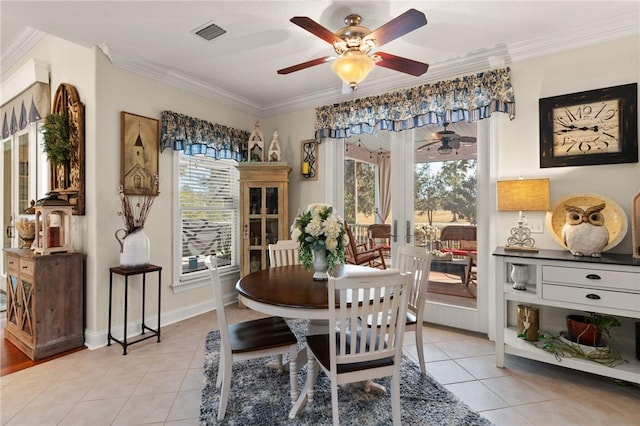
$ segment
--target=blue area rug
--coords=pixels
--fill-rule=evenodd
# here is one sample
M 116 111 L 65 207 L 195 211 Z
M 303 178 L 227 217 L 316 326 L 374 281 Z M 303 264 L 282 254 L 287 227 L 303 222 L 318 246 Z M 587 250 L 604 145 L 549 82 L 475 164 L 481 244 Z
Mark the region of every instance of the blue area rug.
M 308 404 L 296 419 L 290 421 L 287 416 L 291 406 L 288 372 L 280 374 L 274 369 L 265 367 L 266 358 L 233 364 L 231 391 L 225 417 L 221 423 L 216 420 L 219 401 L 219 390 L 215 388 L 219 356 L 219 331 L 211 331 L 207 337 L 205 352 L 205 373 L 200 412 L 200 425 L 247 425 L 256 426 L 279 425 L 332 425 L 330 381 L 321 371 L 316 384 L 314 401 Z M 475 412 L 432 378 L 421 376 L 419 366 L 404 355 L 401 371 L 402 425 L 492 425 L 489 421 Z M 355 385 L 347 385 L 338 389 L 341 425 L 392 425 L 390 394 L 367 393 Z M 304 344 L 304 333 L 306 326 L 305 321 L 289 321 L 291 328 L 298 337 L 299 345 Z M 303 388 L 306 377 L 306 364 L 299 372 L 299 389 Z M 390 380 L 386 378 L 375 381 L 390 390 Z

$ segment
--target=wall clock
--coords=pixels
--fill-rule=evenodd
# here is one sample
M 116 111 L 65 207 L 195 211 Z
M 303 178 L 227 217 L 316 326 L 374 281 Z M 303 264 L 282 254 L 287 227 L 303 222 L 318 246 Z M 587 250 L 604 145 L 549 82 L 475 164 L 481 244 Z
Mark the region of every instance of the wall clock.
M 540 123 L 540 168 L 638 162 L 637 121 L 637 83 L 624 85 L 540 99 L 539 103 Z

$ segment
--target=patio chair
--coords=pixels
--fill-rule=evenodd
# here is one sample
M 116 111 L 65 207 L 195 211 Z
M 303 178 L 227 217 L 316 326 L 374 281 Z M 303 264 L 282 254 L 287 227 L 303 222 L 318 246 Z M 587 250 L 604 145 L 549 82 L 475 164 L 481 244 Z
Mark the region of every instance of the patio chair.
M 338 385 L 391 376 L 391 404 L 393 424 L 397 426 L 401 425 L 400 382 L 400 371 L 402 356 L 402 347 L 407 307 L 407 298 L 410 288 L 410 276 L 394 269 L 383 271 L 359 272 L 337 278 L 330 276 L 327 284 L 329 306 L 337 306 L 329 311 L 329 334 L 311 335 L 307 337 L 308 370 L 305 391 L 299 396 L 308 402 L 313 401 L 313 390 L 320 367 L 331 381 L 331 397 L 333 425 L 339 425 Z M 358 316 L 390 318 L 386 327 L 360 329 L 359 321 L 355 320 Z M 352 294 L 360 294 L 362 298 L 358 303 L 352 301 Z M 290 418 L 295 417 L 298 413 L 290 413 Z
M 221 389 L 217 420 L 222 421 L 225 415 L 231 384 L 232 366 L 233 362 L 265 357 L 276 355 L 278 359 L 278 368 L 282 373 L 282 354 L 289 353 L 289 366 L 291 393 L 292 402 L 297 399 L 297 339 L 284 319 L 280 317 L 269 317 L 236 324 L 228 325 L 225 310 L 216 257 L 210 255 L 205 258 L 205 264 L 210 272 L 214 295 L 216 302 L 216 311 L 220 333 L 220 355 L 216 387 Z
M 367 265 L 371 267 L 382 269 L 386 269 L 386 264 L 384 258 L 383 250 L 381 246 L 367 249 L 365 244 L 358 244 L 349 225 L 345 221 L 345 230 L 349 239 L 349 243 L 346 248 L 345 258 L 347 264 L 363 265 Z
M 381 246 L 385 255 L 390 255 L 391 249 L 391 224 L 370 224 L 368 228 L 369 248 L 373 248 L 379 246 Z
M 465 259 L 467 264 L 465 275 L 461 278 L 463 285 L 468 286 L 470 282 L 475 282 L 477 269 L 477 226 L 449 225 L 443 228 L 441 232 L 440 238 L 436 243 L 436 249 L 446 253 L 452 253 L 454 259 Z
M 298 242 L 291 240 L 280 240 L 273 244 L 269 244 L 268 247 L 270 267 L 286 266 L 291 265 L 300 264 L 298 257 L 299 246 Z

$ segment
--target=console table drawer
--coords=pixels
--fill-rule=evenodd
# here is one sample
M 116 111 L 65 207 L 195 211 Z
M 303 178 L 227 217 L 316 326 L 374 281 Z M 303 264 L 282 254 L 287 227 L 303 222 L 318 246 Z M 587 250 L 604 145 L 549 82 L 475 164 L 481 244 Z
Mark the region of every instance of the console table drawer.
M 588 268 L 570 268 L 544 265 L 542 268 L 542 280 L 545 282 L 552 282 L 590 286 L 607 287 L 618 290 L 640 291 L 640 274 L 632 272 L 616 271 Z
M 6 255 L 7 272 L 10 274 L 18 274 L 20 261 L 19 257 L 10 255 Z
M 585 288 L 563 286 L 548 284 L 542 284 L 542 295 L 543 299 L 560 301 L 564 302 L 569 301 L 573 303 L 597 307 L 606 307 L 637 311 L 640 310 L 640 294 Z
M 31 260 L 20 259 L 20 271 L 22 275 L 28 275 L 33 278 L 35 267 L 35 261 Z

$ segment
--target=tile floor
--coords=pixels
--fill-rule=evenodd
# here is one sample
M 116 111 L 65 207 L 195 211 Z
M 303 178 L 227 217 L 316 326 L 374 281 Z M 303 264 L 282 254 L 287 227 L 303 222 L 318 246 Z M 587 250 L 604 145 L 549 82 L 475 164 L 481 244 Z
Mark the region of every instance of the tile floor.
M 213 312 L 162 328 L 162 343 L 150 340 L 131 346 L 127 356 L 122 356 L 122 348 L 117 344 L 92 351 L 85 350 L 5 376 L 0 379 L 1 425 L 198 425 L 203 369 L 203 349 L 207 332 L 218 327 Z M 430 374 L 473 408 L 498 425 L 640 425 L 640 389 L 636 386 L 622 387 L 609 379 L 509 356 L 507 360 L 508 368 L 500 369 L 494 366 L 494 345 L 483 336 L 441 327 L 424 325 L 425 353 Z M 259 316 L 248 309 L 238 309 L 235 305 L 228 307 L 229 322 L 236 322 Z M 405 341 L 405 352 L 417 360 L 414 333 L 409 332 Z

